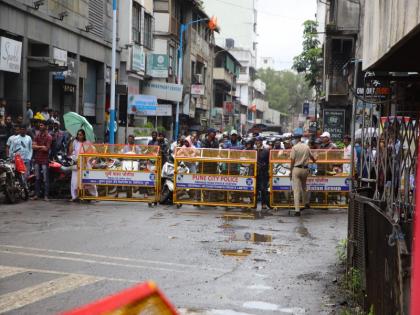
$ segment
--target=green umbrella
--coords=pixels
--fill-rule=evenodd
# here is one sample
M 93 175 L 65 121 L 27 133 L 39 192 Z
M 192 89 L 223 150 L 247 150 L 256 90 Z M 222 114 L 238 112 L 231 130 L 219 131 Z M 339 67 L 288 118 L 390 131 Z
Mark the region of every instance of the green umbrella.
M 86 140 L 93 142 L 95 141 L 95 136 L 93 128 L 91 124 L 87 121 L 85 117 L 78 114 L 74 112 L 69 112 L 63 115 L 66 130 L 74 137 L 78 136 L 77 135 L 78 130 L 83 129 L 85 132 L 86 136 Z

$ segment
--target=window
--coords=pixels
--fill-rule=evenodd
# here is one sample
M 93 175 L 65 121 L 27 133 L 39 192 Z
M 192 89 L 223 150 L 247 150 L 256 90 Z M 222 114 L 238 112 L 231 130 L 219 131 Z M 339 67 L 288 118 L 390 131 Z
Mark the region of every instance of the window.
M 133 1 L 132 16 L 132 32 L 133 42 L 137 44 L 141 44 L 141 7 L 138 3 L 134 2 Z
M 153 17 L 149 14 L 145 13 L 144 18 L 144 24 L 145 22 L 144 29 L 144 46 L 150 49 L 153 49 Z
M 243 74 L 247 74 L 247 67 L 240 67 L 240 73 Z

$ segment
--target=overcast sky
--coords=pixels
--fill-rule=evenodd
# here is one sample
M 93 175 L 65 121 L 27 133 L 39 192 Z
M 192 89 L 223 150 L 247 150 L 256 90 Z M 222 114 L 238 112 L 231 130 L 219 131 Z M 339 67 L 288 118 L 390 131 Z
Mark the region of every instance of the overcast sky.
M 258 53 L 259 57 L 273 57 L 276 64 L 276 69 L 291 69 L 293 57 L 299 54 L 302 50 L 302 44 L 303 22 L 308 19 L 315 19 L 316 9 L 316 0 L 258 0 L 258 24 L 257 29 L 258 35 Z

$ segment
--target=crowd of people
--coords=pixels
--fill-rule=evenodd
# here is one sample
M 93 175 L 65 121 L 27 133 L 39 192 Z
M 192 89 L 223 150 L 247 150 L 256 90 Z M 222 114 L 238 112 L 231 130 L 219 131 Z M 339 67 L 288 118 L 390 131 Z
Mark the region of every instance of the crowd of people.
M 35 201 L 42 196 L 45 200 L 49 200 L 49 182 L 48 169 L 49 161 L 59 152 L 67 153 L 66 150 L 70 137 L 68 133 L 62 130 L 58 112 L 50 109 L 46 106 L 42 111 L 34 115 L 30 101 L 27 102 L 25 116 L 19 115 L 14 117 L 6 112 L 7 104 L 5 100 L 0 100 L 0 159 L 6 160 L 7 159 L 14 160 L 16 154 L 20 155 L 26 167 L 25 179 L 26 181 L 32 169 L 35 176 L 35 194 L 33 198 Z M 43 193 L 41 196 L 41 185 L 43 185 Z
M 164 133 L 158 132 L 152 132 L 149 144 L 159 146 L 162 157 L 162 165 L 167 161 L 168 157 L 176 151 L 176 148 L 197 148 L 243 150 L 257 150 L 257 192 L 260 196 L 262 213 L 269 211 L 269 198 L 268 194 L 270 150 L 292 150 L 292 160 L 297 161 L 292 163 L 290 174 L 293 184 L 293 191 L 297 194 L 295 199 L 297 202 L 295 209 L 296 213 L 299 213 L 299 199 L 302 199 L 305 205 L 308 203 L 305 198 L 306 184 L 306 179 L 309 174 L 309 160 L 314 158 L 310 152 L 319 149 L 337 149 L 337 145 L 332 141 L 330 133 L 326 132 L 322 133 L 319 138 L 309 137 L 305 137 L 302 135 L 292 135 L 282 138 L 278 137 L 265 139 L 257 133 L 254 133 L 248 137 L 241 137 L 235 129 L 230 132 L 219 133 L 216 129 L 210 129 L 204 134 L 200 135 L 196 132 L 186 135 L 180 136 L 177 141 L 171 142 L 166 139 Z M 351 152 L 350 137 L 346 136 L 344 139 L 345 149 L 345 154 L 344 158 L 350 158 Z

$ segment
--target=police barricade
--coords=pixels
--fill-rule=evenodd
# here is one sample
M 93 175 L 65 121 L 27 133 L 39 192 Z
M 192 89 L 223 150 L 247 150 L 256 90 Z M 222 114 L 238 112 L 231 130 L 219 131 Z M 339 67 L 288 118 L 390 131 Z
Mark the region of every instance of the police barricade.
M 311 208 L 348 208 L 350 186 L 351 160 L 344 158 L 344 150 L 310 150 L 317 160 L 315 164 L 309 164 L 309 174 L 307 184 L 308 197 L 310 202 Z M 294 208 L 292 184 L 290 177 L 290 154 L 291 150 L 272 150 L 270 153 L 270 205 L 274 208 Z
M 79 195 L 80 199 L 85 200 L 129 201 L 153 203 L 159 201 L 160 185 L 160 168 L 161 162 L 160 151 L 159 146 L 133 145 L 86 144 L 82 147 L 79 155 L 78 164 L 78 181 Z
M 174 203 L 179 205 L 184 204 L 252 208 L 256 207 L 256 186 L 257 164 L 257 155 L 256 151 L 242 151 L 218 149 L 177 148 L 175 155 L 175 184 L 175 188 L 173 197 Z

